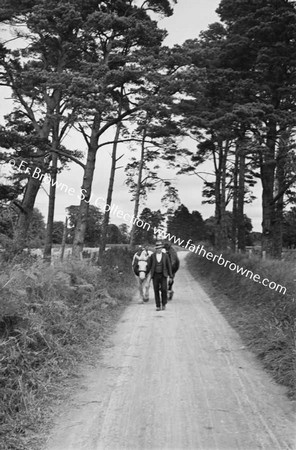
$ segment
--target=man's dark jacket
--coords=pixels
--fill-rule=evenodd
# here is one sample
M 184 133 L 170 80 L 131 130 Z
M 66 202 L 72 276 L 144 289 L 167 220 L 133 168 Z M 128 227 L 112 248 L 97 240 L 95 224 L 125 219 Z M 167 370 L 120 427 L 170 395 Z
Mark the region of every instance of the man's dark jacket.
M 162 255 L 163 275 L 164 277 L 168 277 L 168 276 L 172 278 L 173 277 L 171 263 L 169 258 L 167 254 L 163 252 Z M 155 273 L 156 263 L 157 265 L 156 253 L 153 253 L 150 258 L 151 274 L 152 279 Z

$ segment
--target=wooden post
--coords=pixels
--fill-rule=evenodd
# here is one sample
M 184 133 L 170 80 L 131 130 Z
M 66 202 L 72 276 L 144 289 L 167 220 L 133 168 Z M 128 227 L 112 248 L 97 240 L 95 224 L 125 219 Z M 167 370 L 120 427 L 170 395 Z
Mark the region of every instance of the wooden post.
M 64 225 L 63 235 L 62 239 L 61 250 L 61 254 L 60 258 L 62 262 L 63 261 L 65 248 L 66 242 L 67 233 L 68 217 L 66 217 Z

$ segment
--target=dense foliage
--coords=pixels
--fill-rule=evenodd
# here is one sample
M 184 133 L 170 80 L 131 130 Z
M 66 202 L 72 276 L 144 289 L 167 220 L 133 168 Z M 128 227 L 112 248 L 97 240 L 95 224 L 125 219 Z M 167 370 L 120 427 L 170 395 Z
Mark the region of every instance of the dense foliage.
M 205 239 L 205 227 L 203 219 L 201 215 L 198 211 L 193 211 L 191 214 L 185 205 L 181 204 L 173 213 L 169 215 L 167 225 L 167 230 L 170 235 L 174 235 L 182 240 L 187 241 L 191 239 L 192 242 L 196 242 Z
M 76 373 L 78 362 L 87 358 L 92 345 L 97 345 L 117 310 L 130 300 L 134 289 L 134 277 L 131 270 L 132 254 L 122 248 L 109 251 L 101 268 L 84 262 L 71 262 L 57 263 L 53 266 L 49 266 L 30 258 L 19 264 L 11 264 L 1 263 L 0 288 L 0 329 L 1 351 L 0 392 L 0 447 L 4 450 L 15 450 L 41 448 L 34 440 L 34 434 L 38 438 L 41 426 L 49 413 L 47 409 L 49 402 L 62 393 L 60 385 L 61 381 Z

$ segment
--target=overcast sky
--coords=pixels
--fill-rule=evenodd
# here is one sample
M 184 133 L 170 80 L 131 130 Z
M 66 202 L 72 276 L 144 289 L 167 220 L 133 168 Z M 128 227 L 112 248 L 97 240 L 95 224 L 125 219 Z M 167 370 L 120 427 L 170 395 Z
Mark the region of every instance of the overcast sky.
M 168 36 L 165 41 L 166 45 L 182 44 L 187 39 L 196 38 L 202 30 L 207 29 L 208 25 L 218 20 L 215 10 L 219 4 L 219 0 L 179 0 L 172 17 L 159 20 L 159 26 L 168 30 Z M 187 206 L 190 211 L 198 210 L 205 219 L 214 214 L 214 205 L 203 205 L 201 193 L 202 189 L 202 181 L 196 176 L 177 176 L 174 171 L 165 171 L 165 176 L 173 181 L 179 192 L 181 202 Z M 80 204 L 78 199 L 83 175 L 82 168 L 72 163 L 67 170 L 59 175 L 59 181 L 76 192 L 71 196 L 57 188 L 57 198 L 55 220 L 65 220 L 65 207 L 74 204 Z M 110 158 L 111 147 L 104 147 L 98 152 L 96 170 L 93 185 L 93 196 L 94 200 L 99 197 L 106 198 L 111 159 Z M 126 213 L 132 213 L 133 207 L 131 196 L 125 183 L 125 176 L 123 168 L 117 171 L 113 200 L 115 205 Z M 246 212 L 252 219 L 254 231 L 260 231 L 261 213 L 260 198 L 259 199 L 250 206 L 246 206 Z M 160 200 L 164 192 L 160 189 L 150 195 L 146 203 L 141 205 L 141 209 L 146 206 L 153 210 L 163 209 Z M 74 148 L 85 151 L 85 144 L 79 135 L 70 133 L 64 142 L 69 148 Z M 1 89 L 0 115 L 2 116 L 10 110 L 11 104 L 8 90 Z M 37 198 L 36 205 L 46 218 L 48 198 L 43 188 Z M 130 154 L 123 145 L 119 150 L 119 154 L 126 153 L 120 162 L 124 166 L 129 160 Z M 119 225 L 123 220 L 111 216 L 110 221 Z M 196 148 L 195 144 L 186 141 L 186 145 L 192 149 Z M 104 138 L 110 139 L 113 135 L 110 134 Z M 256 195 L 260 196 L 260 190 L 257 189 Z M 208 170 L 212 166 L 206 166 Z M 48 190 L 45 184 L 44 189 Z

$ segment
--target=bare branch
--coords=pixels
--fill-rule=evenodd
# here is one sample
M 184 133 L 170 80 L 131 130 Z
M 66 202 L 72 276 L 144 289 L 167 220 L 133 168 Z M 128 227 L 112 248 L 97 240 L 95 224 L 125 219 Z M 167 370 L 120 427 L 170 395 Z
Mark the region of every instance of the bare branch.
M 14 41 L 18 39 L 20 39 L 20 37 L 18 36 L 16 37 L 15 37 L 1 43 L 4 45 L 10 42 Z
M 118 162 L 124 155 L 123 153 L 122 155 L 117 158 L 116 157 L 116 162 Z
M 88 147 L 90 144 L 90 138 L 89 136 L 85 131 L 82 125 L 80 123 L 78 126 L 79 130 L 83 136 Z M 76 129 L 75 125 L 74 128 L 75 129 Z
M 84 164 L 79 160 L 75 157 L 67 152 L 65 152 L 62 150 L 52 150 L 54 149 L 50 150 L 50 153 L 55 153 L 59 155 L 63 156 L 69 159 L 79 165 L 84 169 L 85 169 L 85 164 Z
M 296 175 L 294 176 L 293 176 L 291 180 L 287 183 L 286 184 L 278 194 L 273 198 L 272 203 L 273 204 L 274 204 L 284 195 L 288 188 L 296 182 Z
M 139 109 L 139 105 L 138 107 L 136 107 L 126 111 L 115 118 L 111 120 L 107 123 L 98 131 L 97 135 L 98 137 L 100 136 L 107 130 L 112 126 L 115 125 L 123 119 L 128 116 L 135 112 Z
M 14 205 L 18 208 L 24 213 L 26 212 L 24 208 L 22 207 L 21 202 L 20 204 L 17 200 L 13 200 L 12 203 Z
M 129 139 L 125 139 L 119 140 L 116 142 L 120 143 L 131 142 L 133 141 L 136 142 L 142 142 L 142 140 L 141 139 L 131 138 Z M 102 143 L 98 145 L 98 148 L 100 148 L 104 146 L 113 144 L 115 142 L 113 141 L 108 141 L 103 143 Z

